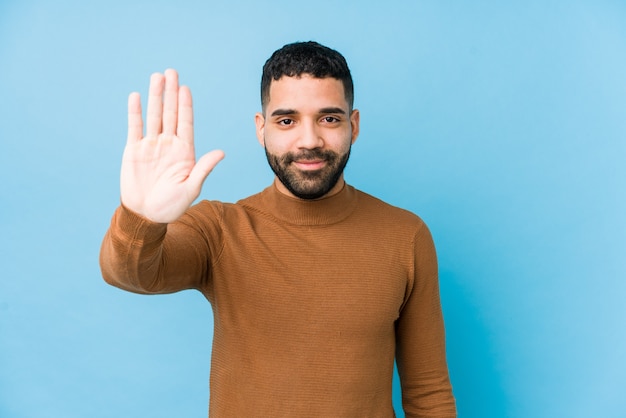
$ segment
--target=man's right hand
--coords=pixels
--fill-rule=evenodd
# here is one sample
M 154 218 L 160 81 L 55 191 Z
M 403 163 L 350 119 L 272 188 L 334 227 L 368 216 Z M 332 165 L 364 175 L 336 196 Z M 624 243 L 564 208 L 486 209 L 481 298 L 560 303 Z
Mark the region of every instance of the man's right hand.
M 199 195 L 204 181 L 208 175 L 224 156 L 224 152 L 217 150 L 207 153 L 196 162 L 195 157 L 193 133 L 193 116 L 191 92 L 186 86 L 178 87 L 178 73 L 170 69 L 163 74 L 153 73 L 150 83 L 146 117 L 147 121 L 145 138 L 143 134 L 143 123 L 140 97 L 138 93 L 131 93 L 128 102 L 128 137 L 123 157 L 121 172 L 121 196 L 122 204 L 131 210 L 155 222 L 168 223 L 175 221 L 187 210 Z

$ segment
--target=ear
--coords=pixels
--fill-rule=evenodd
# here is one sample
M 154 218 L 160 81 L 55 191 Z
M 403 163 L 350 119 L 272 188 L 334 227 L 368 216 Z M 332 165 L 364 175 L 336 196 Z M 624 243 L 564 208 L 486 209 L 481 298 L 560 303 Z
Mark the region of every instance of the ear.
M 262 113 L 259 112 L 255 114 L 256 135 L 258 140 L 258 141 L 261 145 L 261 146 L 265 147 L 264 133 L 265 123 L 265 119 Z
M 360 113 L 358 109 L 353 109 L 350 115 L 350 120 L 352 131 L 351 139 L 351 143 L 354 144 L 355 143 L 359 133 L 360 119 Z

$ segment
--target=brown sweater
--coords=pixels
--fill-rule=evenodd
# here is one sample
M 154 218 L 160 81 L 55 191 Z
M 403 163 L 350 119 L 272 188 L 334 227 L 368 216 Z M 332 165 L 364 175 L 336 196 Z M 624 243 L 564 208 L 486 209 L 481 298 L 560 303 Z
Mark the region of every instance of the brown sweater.
M 273 186 L 235 204 L 204 201 L 192 207 L 177 221 L 169 225 L 153 223 L 123 207 L 117 209 L 103 243 L 100 261 L 104 279 L 111 284 L 136 293 L 169 293 L 192 288 L 200 290 L 212 304 L 214 315 L 214 333 L 211 368 L 210 417 L 394 417 L 391 391 L 394 356 L 398 364 L 402 385 L 403 405 L 407 417 L 456 417 L 445 357 L 444 329 L 439 297 L 436 257 L 431 235 L 420 218 L 347 186 L 335 196 L 315 201 L 305 201 L 285 196 Z

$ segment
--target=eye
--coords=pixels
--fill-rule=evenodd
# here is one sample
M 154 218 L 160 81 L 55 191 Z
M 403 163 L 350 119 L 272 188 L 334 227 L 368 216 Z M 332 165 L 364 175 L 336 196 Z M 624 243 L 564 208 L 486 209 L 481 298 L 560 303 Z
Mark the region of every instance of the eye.
M 295 122 L 291 119 L 286 118 L 278 121 L 277 123 L 282 126 L 288 126 L 293 124 Z
M 322 119 L 323 122 L 328 123 L 335 123 L 341 121 L 337 118 L 332 116 L 324 116 Z

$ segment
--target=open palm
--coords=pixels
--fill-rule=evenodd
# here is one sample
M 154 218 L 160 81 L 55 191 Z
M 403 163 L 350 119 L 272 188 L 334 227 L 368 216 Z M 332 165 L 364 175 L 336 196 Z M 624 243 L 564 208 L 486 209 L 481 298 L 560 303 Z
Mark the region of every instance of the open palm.
M 191 93 L 188 87 L 178 85 L 178 74 L 171 69 L 162 74 L 153 74 L 150 83 L 146 119 L 146 133 L 143 137 L 143 123 L 140 97 L 138 93 L 131 93 L 128 102 L 128 137 L 122 163 L 121 176 L 121 200 L 126 207 L 155 222 L 168 223 L 178 219 L 200 194 L 203 182 L 224 155 L 222 151 L 217 150 L 204 155 L 196 163 L 193 134 L 193 114 Z

